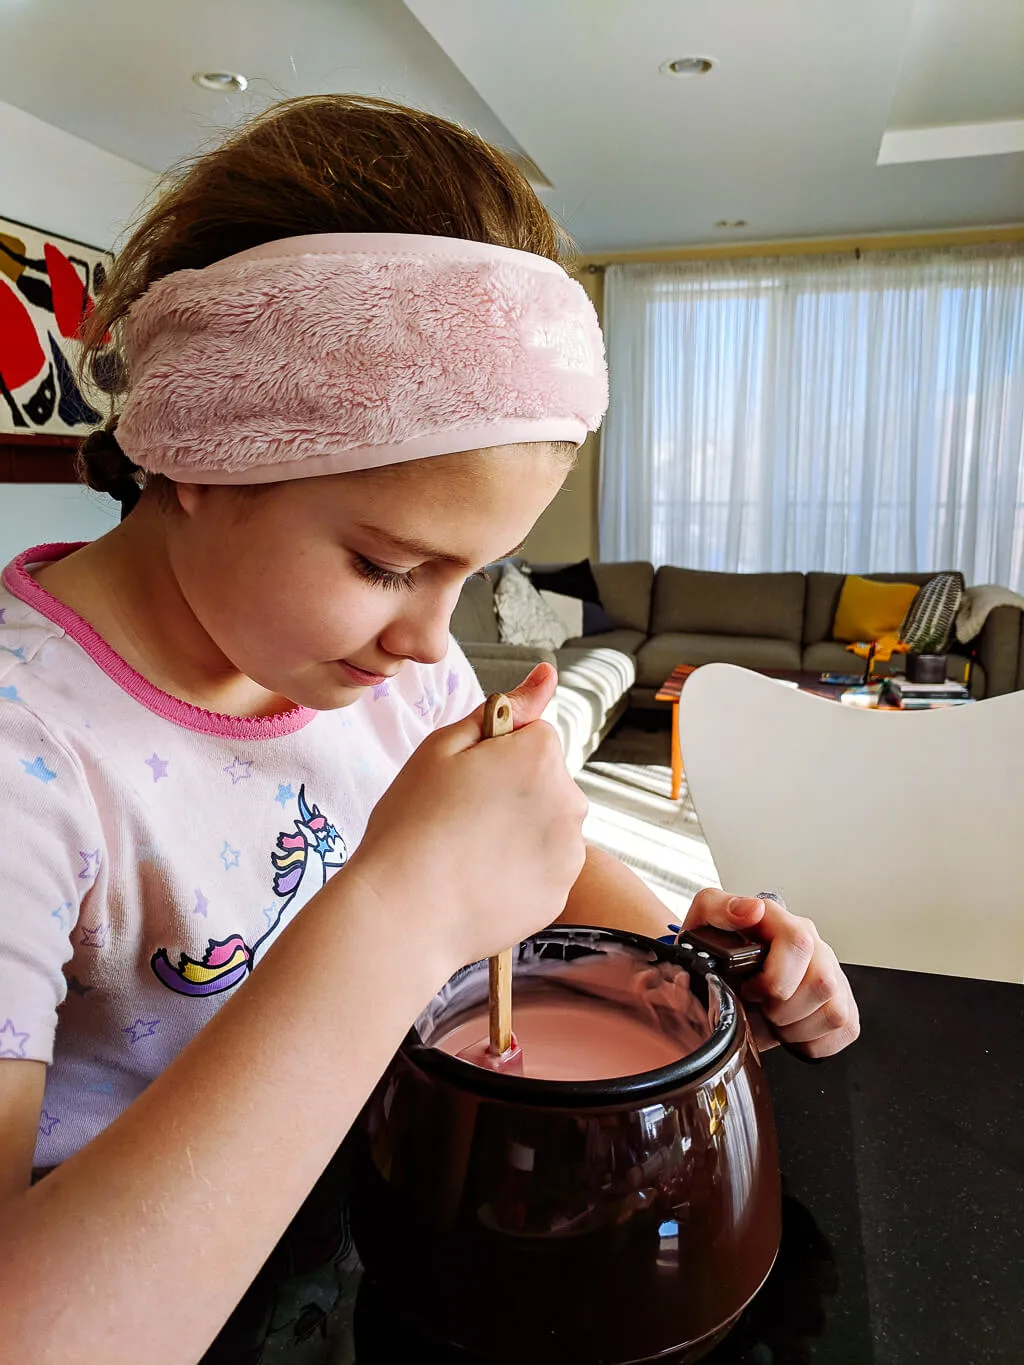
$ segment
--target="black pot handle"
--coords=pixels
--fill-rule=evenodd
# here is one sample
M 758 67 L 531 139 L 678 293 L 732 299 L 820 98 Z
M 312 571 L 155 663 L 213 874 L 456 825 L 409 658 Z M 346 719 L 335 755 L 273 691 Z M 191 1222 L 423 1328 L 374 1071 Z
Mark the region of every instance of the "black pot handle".
M 769 945 L 736 932 L 705 924 L 689 929 L 683 928 L 677 933 L 675 942 L 678 947 L 695 951 L 699 957 L 706 959 L 719 976 L 735 987 L 759 971 L 769 951 Z M 768 1020 L 765 1021 L 782 1048 L 804 1064 L 817 1066 L 824 1059 L 811 1057 L 779 1036 Z

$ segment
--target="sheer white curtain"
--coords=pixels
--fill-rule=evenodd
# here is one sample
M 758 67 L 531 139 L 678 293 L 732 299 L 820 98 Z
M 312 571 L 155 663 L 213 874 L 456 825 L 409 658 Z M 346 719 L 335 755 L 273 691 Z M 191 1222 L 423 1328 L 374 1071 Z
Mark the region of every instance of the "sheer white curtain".
M 604 559 L 642 559 L 717 570 L 822 569 L 841 571 L 962 569 L 969 583 L 997 582 L 1024 591 L 1024 252 L 1013 248 L 854 255 L 608 267 L 604 311 L 613 397 L 602 436 L 600 550 Z

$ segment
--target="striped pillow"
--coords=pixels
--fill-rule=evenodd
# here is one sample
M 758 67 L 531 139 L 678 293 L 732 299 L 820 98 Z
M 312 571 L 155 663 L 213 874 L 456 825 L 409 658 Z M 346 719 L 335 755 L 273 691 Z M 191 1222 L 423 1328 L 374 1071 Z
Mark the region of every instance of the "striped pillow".
M 945 654 L 953 635 L 956 617 L 965 591 L 965 581 L 960 571 L 938 573 L 923 586 L 911 604 L 900 628 L 899 637 L 910 653 Z

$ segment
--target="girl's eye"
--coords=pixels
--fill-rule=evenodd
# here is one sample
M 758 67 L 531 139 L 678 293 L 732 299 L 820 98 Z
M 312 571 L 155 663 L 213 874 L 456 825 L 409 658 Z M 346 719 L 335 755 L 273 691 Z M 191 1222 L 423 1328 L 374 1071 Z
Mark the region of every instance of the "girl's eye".
M 414 571 L 400 573 L 386 569 L 361 555 L 356 554 L 354 558 L 357 571 L 369 582 L 386 590 L 396 591 L 413 588 L 415 582 Z

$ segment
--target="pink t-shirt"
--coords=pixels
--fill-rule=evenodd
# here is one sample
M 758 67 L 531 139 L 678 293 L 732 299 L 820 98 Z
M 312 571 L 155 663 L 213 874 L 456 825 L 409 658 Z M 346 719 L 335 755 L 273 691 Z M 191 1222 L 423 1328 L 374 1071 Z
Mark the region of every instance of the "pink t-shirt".
M 26 570 L 79 548 L 59 544 L 28 550 L 3 571 L 0 602 L 0 1056 L 50 1062 L 34 1165 L 54 1166 L 93 1138 L 170 1062 L 260 961 L 270 942 L 358 846 L 373 807 L 422 740 L 435 728 L 465 717 L 483 698 L 478 682 L 454 639 L 442 664 L 405 664 L 397 676 L 343 709 L 320 713 L 300 707 L 265 720 L 220 716 L 175 699 L 144 680 L 81 619 L 35 583 Z

